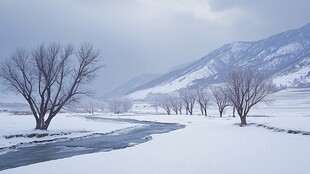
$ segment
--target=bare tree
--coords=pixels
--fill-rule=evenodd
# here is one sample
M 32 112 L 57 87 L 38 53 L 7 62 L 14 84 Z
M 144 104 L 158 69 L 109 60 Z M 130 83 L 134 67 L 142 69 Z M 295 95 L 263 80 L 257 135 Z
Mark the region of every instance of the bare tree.
M 159 95 L 157 99 L 159 107 L 163 108 L 166 112 L 168 114 L 166 115 L 171 115 L 171 112 L 172 108 L 171 103 L 170 96 L 166 95 Z
M 75 107 L 77 108 L 77 110 L 83 109 L 86 112 L 92 114 L 94 114 L 94 112 L 101 111 L 102 111 L 102 110 L 104 106 L 103 102 L 95 98 L 91 97 L 87 97 L 82 99 L 81 100 Z
M 108 104 L 108 106 L 109 110 L 115 114 L 119 114 L 127 112 L 132 108 L 133 104 L 132 100 L 125 98 L 119 98 L 115 99 L 112 99 Z
M 178 100 L 177 104 L 177 108 L 180 115 L 182 115 L 183 103 L 183 101 L 179 96 L 178 98 L 177 102 Z
M 158 110 L 159 104 L 156 102 L 154 102 L 151 104 L 152 108 L 153 106 L 156 112 L 156 114 L 158 114 Z
M 266 96 L 271 93 L 274 87 L 271 81 L 265 76 L 256 71 L 248 69 L 240 70 L 231 72 L 228 77 L 226 84 L 226 88 L 225 92 L 228 97 L 233 104 L 239 116 L 241 121 L 241 125 L 246 125 L 247 123 L 246 119 L 247 115 L 252 107 L 258 103 L 263 101 Z
M 154 94 L 150 93 L 152 94 L 148 94 L 146 98 L 145 97 L 144 101 L 149 103 L 151 107 L 153 107 L 155 110 L 156 114 L 158 114 L 158 109 L 160 106 L 159 102 L 160 102 L 158 94 Z
M 200 108 L 200 110 L 202 114 L 203 115 L 207 116 L 207 107 L 209 103 L 209 99 L 208 95 L 207 90 L 205 90 L 201 88 L 197 88 L 197 100 L 199 104 Z
M 121 106 L 119 105 L 121 105 L 120 101 L 116 99 L 113 99 L 109 101 L 108 104 L 108 109 L 115 114 L 119 114 L 122 113 Z
M 157 96 L 157 100 L 158 106 L 162 108 L 166 111 L 168 115 L 171 115 L 171 111 L 174 111 L 176 115 L 182 115 L 183 101 L 176 93 L 172 93 L 170 94 L 166 94 Z
M 131 107 L 132 109 L 133 104 L 134 104 L 132 100 L 127 98 L 124 98 L 122 101 L 122 109 L 124 113 L 130 111 Z
M 193 90 L 186 89 L 182 89 L 181 91 L 180 89 L 180 97 L 183 101 L 184 107 L 185 105 L 186 114 L 188 114 L 193 115 L 193 111 L 194 107 L 197 97 L 196 92 Z
M 179 105 L 178 98 L 175 96 L 169 96 L 169 100 L 170 102 L 171 108 L 175 113 L 177 115 L 180 113 L 177 111 L 179 111 L 178 107 L 179 109 Z
M 92 114 L 94 114 L 95 110 L 94 105 L 92 104 L 85 104 L 81 106 L 85 112 Z
M 218 87 L 212 87 L 214 88 L 210 88 L 212 92 L 214 98 L 214 102 L 217 104 L 220 116 L 221 118 L 223 115 L 223 113 L 226 107 L 229 106 L 230 102 L 228 97 L 225 94 L 222 88 Z
M 35 129 L 47 130 L 51 121 L 64 106 L 64 105 L 77 99 L 78 95 L 87 94 L 88 90 L 83 90 L 81 86 L 91 82 L 100 66 L 98 66 L 99 58 L 99 51 L 94 49 L 90 44 L 83 44 L 76 50 L 72 45 L 64 46 L 57 44 L 51 44 L 47 46 L 43 44 L 30 52 L 26 50 L 18 50 L 8 59 L 1 65 L 0 75 L 5 81 L 8 87 L 18 92 L 25 98 L 28 103 L 36 121 L 36 125 Z
M 175 113 L 176 115 L 180 115 L 178 114 L 182 115 L 183 102 L 181 98 L 177 95 L 179 94 L 174 93 L 167 96 L 168 101 L 169 100 L 171 108 Z

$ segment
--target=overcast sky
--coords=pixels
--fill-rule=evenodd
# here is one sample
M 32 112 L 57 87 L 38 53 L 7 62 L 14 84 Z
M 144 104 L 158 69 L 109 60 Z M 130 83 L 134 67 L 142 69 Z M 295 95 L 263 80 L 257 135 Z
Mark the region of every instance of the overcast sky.
M 0 59 L 6 58 L 17 48 L 32 48 L 41 43 L 57 42 L 79 44 L 89 42 L 102 51 L 103 63 L 107 66 L 101 70 L 94 86 L 99 95 L 109 91 L 133 77 L 145 73 L 153 73 L 158 74 L 163 73 L 175 66 L 196 60 L 224 44 L 234 41 L 255 41 L 286 30 L 298 28 L 310 22 L 310 0 L 258 0 L 254 1 L 244 0 L 0 0 Z

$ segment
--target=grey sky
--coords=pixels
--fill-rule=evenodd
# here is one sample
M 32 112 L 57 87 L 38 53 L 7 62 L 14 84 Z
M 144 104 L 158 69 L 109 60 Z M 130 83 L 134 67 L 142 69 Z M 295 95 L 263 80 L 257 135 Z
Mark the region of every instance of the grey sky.
M 114 88 L 135 76 L 144 73 L 163 73 L 177 65 L 196 60 L 222 45 L 233 41 L 242 40 L 251 41 L 264 38 L 283 31 L 300 27 L 310 22 L 310 0 L 259 0 L 255 1 L 243 0 L 0 0 L 0 59 L 6 58 L 17 48 L 23 47 L 31 48 L 41 43 L 55 42 L 79 44 L 89 42 L 102 51 L 103 63 L 107 66 L 102 69 L 94 87 L 100 95 Z

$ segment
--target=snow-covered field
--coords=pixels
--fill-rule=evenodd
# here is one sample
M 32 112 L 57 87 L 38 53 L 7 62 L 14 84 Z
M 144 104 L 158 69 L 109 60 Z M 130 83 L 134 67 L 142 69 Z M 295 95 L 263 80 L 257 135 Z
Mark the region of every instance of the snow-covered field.
M 76 114 L 60 114 L 53 119 L 48 131 L 34 130 L 35 122 L 33 116 L 27 115 L 14 115 L 7 113 L 0 113 L 0 148 L 9 147 L 15 145 L 19 145 L 22 143 L 24 144 L 28 142 L 49 140 L 53 140 L 61 138 L 65 139 L 84 136 L 89 135 L 93 133 L 108 133 L 117 130 L 138 126 L 138 124 L 119 122 L 107 121 L 103 122 L 99 122 L 92 120 L 86 119 L 87 114 L 80 115 Z M 35 137 L 29 138 L 24 136 L 30 136 L 36 134 L 44 134 L 47 133 L 50 135 L 39 138 Z M 12 137 L 17 135 L 23 135 L 22 137 Z M 10 136 L 13 138 L 4 138 Z M 92 115 L 88 115 L 90 117 Z
M 146 104 L 140 104 L 133 107 L 134 114 L 118 116 L 112 115 L 100 115 L 100 117 L 115 117 L 164 122 L 178 123 L 186 125 L 186 128 L 163 134 L 154 135 L 152 140 L 129 148 L 107 152 L 83 155 L 57 160 L 40 163 L 2 171 L 0 173 L 24 173 L 53 173 L 62 174 L 73 173 L 77 174 L 81 173 L 127 173 L 152 173 L 156 174 L 185 173 L 194 174 L 199 173 L 273 173 L 309 173 L 310 169 L 309 163 L 310 159 L 310 135 L 292 134 L 270 130 L 253 125 L 245 127 L 239 127 L 234 123 L 239 123 L 239 117 L 231 118 L 231 109 L 228 108 L 223 118 L 219 118 L 215 106 L 209 106 L 209 117 L 200 116 L 197 109 L 196 115 L 190 116 L 173 116 L 150 114 L 156 112 Z M 274 99 L 271 103 L 261 104 L 253 109 L 248 119 L 248 123 L 260 123 L 282 129 L 293 130 L 310 131 L 310 89 L 288 89 L 274 94 L 269 99 Z M 84 125 L 86 121 L 79 117 L 62 116 L 51 124 L 51 132 L 65 129 L 78 130 L 108 131 L 127 127 L 132 125 L 116 123 L 103 123 L 89 122 L 87 127 Z M 0 123 L 2 133 L 16 129 L 15 133 L 21 130 L 30 130 L 33 123 L 32 119 L 20 116 L 24 118 L 11 117 L 7 119 L 2 119 L 2 122 L 11 122 L 15 120 L 14 125 L 7 125 L 7 123 Z M 69 128 L 66 119 L 78 119 Z M 9 127 L 1 127 L 5 124 Z M 21 128 L 17 126 L 26 126 Z

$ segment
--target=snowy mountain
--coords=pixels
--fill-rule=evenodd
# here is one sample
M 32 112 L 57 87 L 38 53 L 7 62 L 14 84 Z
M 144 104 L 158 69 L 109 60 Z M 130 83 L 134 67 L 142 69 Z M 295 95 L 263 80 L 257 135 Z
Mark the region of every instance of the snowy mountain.
M 256 69 L 271 77 L 276 85 L 289 86 L 287 87 L 304 86 L 310 86 L 310 23 L 301 28 L 294 30 L 290 30 L 270 37 L 265 39 L 253 42 L 244 42 L 240 41 L 227 44 L 211 52 L 207 55 L 199 60 L 184 68 L 178 69 L 163 75 L 135 89 L 136 90 L 128 95 L 135 99 L 142 99 L 151 93 L 168 93 L 186 87 L 205 86 L 217 83 L 222 82 L 224 77 L 232 70 L 240 68 L 247 68 Z
M 110 92 L 109 92 L 102 97 L 103 99 L 107 99 L 121 96 L 125 95 L 134 91 L 135 91 L 136 88 L 147 83 L 147 82 L 151 81 L 160 76 L 161 75 L 153 74 L 143 74 L 139 76 L 137 76 L 131 79 L 125 83 L 114 90 Z

